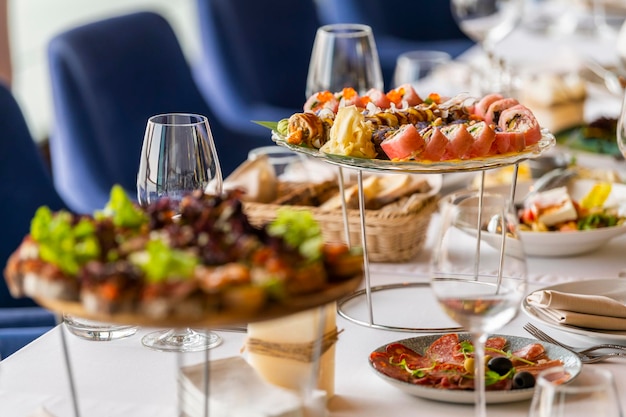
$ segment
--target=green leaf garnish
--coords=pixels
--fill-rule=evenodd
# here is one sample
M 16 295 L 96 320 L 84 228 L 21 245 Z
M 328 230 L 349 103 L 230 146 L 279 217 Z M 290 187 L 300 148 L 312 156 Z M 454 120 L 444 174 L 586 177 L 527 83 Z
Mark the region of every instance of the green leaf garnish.
M 278 124 L 278 122 L 272 121 L 251 121 L 254 123 L 272 130 L 277 130 Z
M 166 243 L 159 239 L 152 239 L 146 245 L 145 251 L 141 252 L 135 252 L 130 256 L 129 260 L 140 268 L 145 274 L 147 281 L 151 283 L 158 283 L 166 281 L 170 278 L 184 279 L 191 278 L 195 268 L 199 264 L 199 259 L 191 253 L 169 247 Z
M 103 210 L 93 213 L 96 219 L 107 217 L 111 218 L 115 226 L 134 229 L 138 228 L 147 222 L 148 218 L 146 214 L 130 200 L 124 189 L 119 185 L 114 185 L 111 190 L 109 201 Z
M 267 230 L 270 235 L 282 237 L 288 245 L 297 249 L 301 255 L 310 260 L 315 260 L 320 259 L 322 255 L 323 239 L 320 227 L 310 211 L 299 211 L 286 208 L 282 208 L 278 210 L 276 219 L 269 224 Z
M 30 233 L 32 237 L 38 244 L 41 259 L 57 266 L 65 273 L 69 275 L 76 275 L 83 264 L 100 256 L 100 246 L 95 233 L 95 227 L 89 219 L 83 218 L 73 225 L 73 215 L 66 211 L 62 210 L 54 214 L 48 207 L 44 206 L 37 210 L 31 222 Z

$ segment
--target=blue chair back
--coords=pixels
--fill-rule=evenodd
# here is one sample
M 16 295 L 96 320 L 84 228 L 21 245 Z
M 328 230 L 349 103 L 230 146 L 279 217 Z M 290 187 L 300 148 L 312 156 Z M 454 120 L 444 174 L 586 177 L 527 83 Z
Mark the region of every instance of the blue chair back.
M 242 0 L 196 0 L 201 38 L 201 53 L 195 73 L 202 90 L 209 101 L 220 104 L 216 111 L 220 117 L 246 131 L 260 136 L 265 145 L 271 144 L 269 132 L 252 124 L 250 120 L 276 121 L 301 110 L 305 100 L 306 81 L 311 51 L 316 31 L 320 24 L 314 0 L 260 0 L 256 1 Z
M 144 132 L 148 118 L 156 114 L 171 112 L 188 112 L 202 114 L 209 118 L 224 176 L 246 159 L 247 150 L 257 145 L 246 138 L 240 137 L 221 125 L 199 91 L 177 38 L 169 23 L 161 15 L 151 12 L 138 12 L 90 23 L 61 33 L 52 38 L 48 46 L 48 54 L 55 118 L 55 124 L 50 140 L 52 167 L 57 188 L 70 206 L 77 212 L 89 213 L 104 206 L 113 184 L 121 184 L 132 197 L 136 196 L 136 178 Z
M 56 191 L 41 153 L 33 139 L 19 105 L 6 84 L 0 83 L 0 151 L 0 193 L 3 197 L 0 203 L 0 217 L 3 221 L 2 232 L 0 240 L 0 266 L 3 270 L 9 257 L 19 245 L 30 229 L 30 222 L 37 208 L 45 204 L 53 210 L 58 210 L 66 207 Z M 31 299 L 15 299 L 9 293 L 3 278 L 0 283 L 0 308 L 35 306 Z M 2 325 L 6 325 L 1 319 Z

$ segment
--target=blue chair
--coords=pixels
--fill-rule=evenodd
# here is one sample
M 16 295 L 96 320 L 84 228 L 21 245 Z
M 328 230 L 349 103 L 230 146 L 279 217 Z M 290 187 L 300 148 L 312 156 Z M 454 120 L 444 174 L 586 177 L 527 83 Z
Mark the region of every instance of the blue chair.
M 93 22 L 65 31 L 53 37 L 48 45 L 48 57 L 55 118 L 50 140 L 52 167 L 56 187 L 69 206 L 77 213 L 90 213 L 103 207 L 108 200 L 111 187 L 115 184 L 121 184 L 130 196 L 136 196 L 136 178 L 144 132 L 148 118 L 153 115 L 170 112 L 187 112 L 203 114 L 209 118 L 223 173 L 227 175 L 246 159 L 248 150 L 261 145 L 252 137 L 237 134 L 220 123 L 199 91 L 177 38 L 170 25 L 161 15 L 151 12 L 138 12 Z
M 454 58 L 475 44 L 466 35 L 462 33 L 452 15 L 449 1 L 443 0 L 424 1 L 388 0 L 316 0 L 319 15 L 324 24 L 337 23 L 362 23 L 371 26 L 374 34 L 381 63 L 385 85 L 388 90 L 392 85 L 392 78 L 398 56 L 404 52 L 431 49 L 447 51 Z
M 18 247 L 25 235 L 29 232 L 30 222 L 37 208 L 47 204 L 53 211 L 67 207 L 56 192 L 41 154 L 31 135 L 20 107 L 8 87 L 0 82 L 0 159 L 0 192 L 5 198 L 0 207 L 0 216 L 3 220 L 2 235 L 0 239 L 0 266 L 3 270 L 10 255 Z M 2 358 L 34 339 L 55 325 L 55 319 L 53 314 L 37 305 L 29 298 L 16 299 L 11 296 L 3 278 L 0 282 L 0 354 Z
M 260 0 L 256 1 L 242 0 L 196 0 L 201 38 L 201 52 L 194 66 L 194 74 L 203 93 L 223 122 L 249 134 L 257 135 L 267 145 L 272 143 L 268 130 L 254 124 L 250 120 L 277 121 L 301 110 L 305 101 L 306 80 L 311 51 L 316 31 L 320 24 L 315 5 L 315 0 Z

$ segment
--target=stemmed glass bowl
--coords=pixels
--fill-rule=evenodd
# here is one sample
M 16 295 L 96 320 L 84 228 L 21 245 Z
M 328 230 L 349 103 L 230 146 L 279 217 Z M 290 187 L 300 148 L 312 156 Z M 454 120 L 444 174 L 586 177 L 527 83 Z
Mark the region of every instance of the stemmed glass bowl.
M 484 417 L 486 412 L 485 387 L 485 359 L 484 346 L 489 334 L 501 328 L 515 317 L 526 290 L 526 258 L 518 231 L 518 223 L 514 208 L 506 196 L 481 191 L 458 192 L 443 199 L 440 206 L 441 222 L 440 235 L 434 248 L 430 267 L 431 287 L 442 309 L 454 320 L 471 334 L 475 367 L 474 372 L 475 409 L 477 417 Z
M 381 67 L 372 29 L 368 25 L 347 23 L 325 25 L 318 28 L 312 50 L 306 86 L 306 97 L 309 97 L 315 93 L 326 90 L 333 93 L 338 92 L 347 87 L 353 87 L 359 94 L 363 94 L 371 88 L 383 90 L 384 86 Z
M 222 175 L 208 120 L 205 116 L 192 114 L 172 113 L 153 116 L 148 120 L 142 148 L 140 164 L 137 179 L 138 200 L 140 205 L 145 206 L 165 197 L 176 204 L 187 194 L 195 190 L 203 190 L 210 193 L 218 194 L 222 192 Z M 157 350 L 181 352 L 205 350 L 219 345 L 222 341 L 219 335 L 212 332 L 202 332 L 188 328 L 153 332 L 143 336 L 142 343 L 146 346 Z

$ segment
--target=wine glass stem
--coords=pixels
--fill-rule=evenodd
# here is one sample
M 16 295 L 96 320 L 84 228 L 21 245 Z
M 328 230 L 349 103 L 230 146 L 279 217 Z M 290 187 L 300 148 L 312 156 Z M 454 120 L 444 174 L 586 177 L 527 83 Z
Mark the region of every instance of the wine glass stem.
M 485 346 L 488 335 L 485 333 L 472 333 L 472 341 L 474 348 L 474 378 L 475 408 L 475 417 L 486 417 L 486 404 L 485 381 Z

